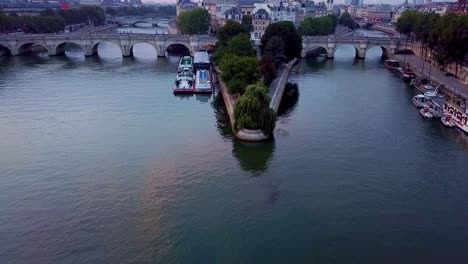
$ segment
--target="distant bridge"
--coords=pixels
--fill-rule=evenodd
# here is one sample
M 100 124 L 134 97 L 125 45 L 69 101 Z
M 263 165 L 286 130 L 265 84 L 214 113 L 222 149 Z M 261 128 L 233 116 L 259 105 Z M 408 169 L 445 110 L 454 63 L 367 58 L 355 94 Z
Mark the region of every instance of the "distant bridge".
M 384 56 L 389 56 L 398 52 L 405 51 L 411 51 L 417 55 L 419 52 L 420 43 L 412 42 L 406 42 L 406 38 L 371 37 L 357 37 L 353 36 L 345 37 L 312 36 L 303 36 L 303 49 L 300 57 L 305 57 L 321 48 L 326 52 L 327 58 L 333 58 L 338 47 L 343 46 L 352 46 L 355 48 L 356 58 L 364 59 L 368 50 L 374 47 L 380 47 Z
M 168 47 L 172 45 L 182 45 L 186 47 L 192 55 L 198 50 L 205 49 L 216 44 L 217 38 L 205 35 L 190 36 L 184 35 L 161 35 L 139 34 L 81 34 L 73 33 L 71 34 L 64 34 L 56 35 L 52 34 L 18 35 L 13 34 L 4 36 L 0 36 L 0 48 L 6 49 L 10 55 L 16 56 L 30 52 L 34 46 L 41 46 L 45 48 L 50 56 L 58 55 L 65 52 L 65 45 L 68 43 L 73 43 L 79 46 L 83 49 L 85 56 L 92 56 L 97 54 L 99 44 L 105 42 L 115 43 L 121 50 L 123 57 L 133 56 L 133 47 L 139 43 L 146 43 L 154 47 L 159 57 L 164 57 Z

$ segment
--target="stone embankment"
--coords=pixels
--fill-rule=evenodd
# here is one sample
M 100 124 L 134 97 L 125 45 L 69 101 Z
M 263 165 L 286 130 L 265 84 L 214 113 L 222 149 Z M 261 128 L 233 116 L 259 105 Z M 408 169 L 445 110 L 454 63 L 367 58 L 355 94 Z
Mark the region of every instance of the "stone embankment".
M 297 59 L 294 59 L 285 66 L 281 68 L 279 76 L 274 80 L 270 86 L 270 95 L 271 97 L 270 108 L 277 112 L 283 95 L 288 78 L 293 67 L 297 63 Z M 233 130 L 235 130 L 234 126 L 235 122 L 235 118 L 234 107 L 239 95 L 233 95 L 229 93 L 226 84 L 220 79 L 221 73 L 219 67 L 216 67 L 215 70 L 217 79 L 219 84 L 219 88 L 222 94 L 229 117 L 231 124 Z M 239 139 L 246 141 L 261 141 L 266 140 L 270 137 L 264 134 L 261 129 L 240 129 L 235 136 Z

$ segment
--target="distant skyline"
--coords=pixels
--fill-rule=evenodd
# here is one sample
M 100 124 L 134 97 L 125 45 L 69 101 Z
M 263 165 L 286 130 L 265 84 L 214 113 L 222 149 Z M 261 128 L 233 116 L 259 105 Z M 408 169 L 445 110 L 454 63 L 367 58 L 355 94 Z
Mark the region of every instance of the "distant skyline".
M 363 0 L 365 5 L 366 4 L 392 4 L 392 5 L 405 3 L 404 2 L 404 0 L 384 0 L 386 1 L 378 0 Z M 141 0 L 145 3 L 165 3 L 172 4 L 176 3 L 176 0 Z M 334 0 L 335 4 L 344 4 L 344 0 Z M 458 2 L 455 0 L 451 0 L 453 1 L 432 1 L 435 2 Z M 314 0 L 317 2 L 326 2 L 326 0 Z M 409 3 L 412 3 L 412 0 L 408 0 Z

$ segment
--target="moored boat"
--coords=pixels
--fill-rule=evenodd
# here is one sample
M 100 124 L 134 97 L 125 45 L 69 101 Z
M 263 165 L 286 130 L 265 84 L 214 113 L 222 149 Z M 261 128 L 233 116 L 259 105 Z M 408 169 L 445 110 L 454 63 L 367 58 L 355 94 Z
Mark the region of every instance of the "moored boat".
M 211 75 L 209 70 L 197 70 L 196 73 L 194 89 L 194 92 L 199 93 L 212 93 L 213 89 L 212 91 Z
M 455 123 L 453 119 L 452 120 L 452 115 L 448 113 L 445 113 L 443 117 L 441 119 L 441 123 L 445 126 L 450 127 L 454 127 L 455 125 Z
M 421 94 L 418 94 L 412 98 L 413 105 L 418 108 L 422 108 L 428 105 L 429 101 L 429 99 L 425 96 Z
M 184 56 L 180 59 L 178 67 L 178 72 L 184 71 L 186 70 L 193 71 L 193 61 L 192 57 L 188 56 Z
M 398 67 L 396 73 L 403 81 L 408 82 L 409 82 L 417 76 L 409 69 L 402 67 Z
M 193 93 L 194 91 L 194 79 L 193 74 L 191 71 L 187 70 L 179 73 L 178 74 L 175 81 L 173 91 L 175 93 Z
M 467 113 L 455 105 L 447 101 L 446 101 L 443 107 L 444 111 L 444 113 L 449 114 L 451 114 L 451 118 L 457 127 L 465 133 L 468 134 L 468 117 Z
M 418 76 L 420 77 L 415 77 L 410 83 L 410 85 L 412 85 L 422 93 L 423 93 L 435 90 L 435 88 L 431 83 L 429 79 L 423 76 Z
M 422 117 L 429 119 L 432 119 L 433 117 L 433 116 L 429 109 L 431 108 L 428 106 L 426 106 L 419 111 Z
M 384 61 L 384 66 L 391 71 L 394 72 L 398 69 L 399 66 L 400 68 L 400 62 L 397 60 L 389 59 Z

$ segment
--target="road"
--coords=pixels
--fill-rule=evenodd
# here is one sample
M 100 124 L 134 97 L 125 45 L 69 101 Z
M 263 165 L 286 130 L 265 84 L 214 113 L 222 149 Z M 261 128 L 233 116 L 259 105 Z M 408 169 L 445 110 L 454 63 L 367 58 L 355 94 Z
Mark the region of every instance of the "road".
M 430 71 L 430 75 L 432 79 L 440 83 L 445 84 L 451 91 L 455 90 L 455 92 L 461 94 L 464 98 L 468 98 L 468 85 L 461 83 L 456 77 L 445 76 L 443 71 L 439 70 L 438 68 L 434 66 L 430 67 L 428 62 L 425 62 L 424 70 L 423 74 L 427 76 L 429 75 L 429 69 Z M 422 72 L 423 60 L 415 55 L 406 55 L 405 61 L 410 64 L 420 72 Z M 405 55 L 396 55 L 396 57 L 403 61 Z

